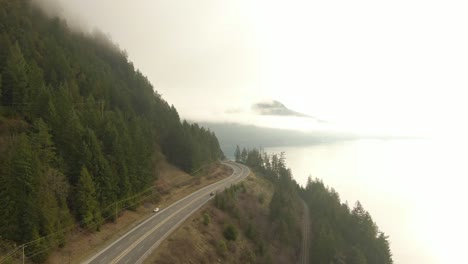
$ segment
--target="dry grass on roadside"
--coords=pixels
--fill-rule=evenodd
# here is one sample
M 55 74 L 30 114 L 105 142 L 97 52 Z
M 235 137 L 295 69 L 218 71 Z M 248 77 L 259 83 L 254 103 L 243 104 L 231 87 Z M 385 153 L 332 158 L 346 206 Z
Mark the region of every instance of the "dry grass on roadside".
M 220 210 L 214 206 L 214 202 L 210 202 L 186 220 L 146 259 L 144 263 L 149 264 L 207 263 L 279 263 L 278 259 L 286 260 L 285 264 L 294 257 L 286 250 L 278 249 L 268 240 L 274 236 L 268 228 L 268 208 L 273 192 L 273 185 L 264 179 L 251 174 L 244 182 L 247 192 L 238 194 L 237 204 L 245 214 L 241 214 L 239 219 L 234 218 L 224 211 Z M 245 228 L 240 222 L 245 222 L 246 218 L 254 225 L 259 240 L 256 242 L 246 237 Z M 233 224 L 239 232 L 236 241 L 227 241 L 223 235 L 223 231 L 227 224 Z M 259 244 L 264 244 L 264 253 L 259 253 Z M 272 261 L 271 256 L 276 256 Z M 204 218 L 209 218 L 208 222 Z
M 156 188 L 162 192 L 159 203 L 155 204 L 149 203 L 140 206 L 134 211 L 123 211 L 119 217 L 117 223 L 107 223 L 102 226 L 99 232 L 89 232 L 76 230 L 71 236 L 64 247 L 53 252 L 46 263 L 54 264 L 71 263 L 79 263 L 101 250 L 106 246 L 146 219 L 151 214 L 154 207 L 165 207 L 184 197 L 194 191 L 217 181 L 232 174 L 232 169 L 218 163 L 211 165 L 204 169 L 204 176 L 200 176 L 194 177 L 165 162 L 158 165 L 158 171 L 159 179 L 155 181 Z
M 169 164 L 166 164 L 167 167 L 162 170 L 160 177 L 156 183 L 157 189 L 164 189 L 169 191 L 165 192 L 159 203 L 160 207 L 165 207 L 197 190 L 203 187 L 218 181 L 228 176 L 232 173 L 232 169 L 228 167 L 217 164 L 213 164 L 205 168 L 203 173 L 203 177 L 198 176 L 196 177 L 188 175 Z M 167 188 L 172 185 L 175 188 Z M 170 178 L 174 176 L 174 179 Z

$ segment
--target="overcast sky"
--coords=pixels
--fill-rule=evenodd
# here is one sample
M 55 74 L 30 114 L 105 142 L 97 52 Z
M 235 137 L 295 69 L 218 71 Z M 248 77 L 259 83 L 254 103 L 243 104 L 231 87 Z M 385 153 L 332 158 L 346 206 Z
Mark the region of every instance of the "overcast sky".
M 303 129 L 317 128 L 313 121 L 295 117 L 291 119 L 255 116 L 251 111 L 251 105 L 263 100 L 277 100 L 293 110 L 360 131 L 384 130 L 393 133 L 440 133 L 462 129 L 468 112 L 465 93 L 468 86 L 468 11 L 466 1 L 424 1 L 404 0 L 382 1 L 340 1 L 180 0 L 47 0 L 61 3 L 63 13 L 73 22 L 79 21 L 88 28 L 99 28 L 129 53 L 130 60 L 149 78 L 158 92 L 170 103 L 176 106 L 182 117 L 197 120 L 237 121 L 269 126 L 285 126 Z

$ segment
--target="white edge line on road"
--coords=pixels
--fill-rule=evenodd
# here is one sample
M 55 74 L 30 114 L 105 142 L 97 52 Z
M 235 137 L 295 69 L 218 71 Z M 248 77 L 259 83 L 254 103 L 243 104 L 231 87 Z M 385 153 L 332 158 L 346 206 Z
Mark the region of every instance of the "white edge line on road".
M 191 212 L 184 217 L 178 222 L 171 227 L 168 231 L 141 256 L 135 263 L 136 264 L 144 263 L 143 262 L 161 243 L 168 236 L 178 227 L 182 224 L 183 220 L 184 221 L 207 202 L 213 198 L 209 198 L 208 200 L 202 203 L 191 211 Z
M 232 174 L 228 177 L 227 178 L 204 187 L 179 200 L 175 202 L 169 206 L 163 209 L 157 214 L 155 214 L 132 229 L 118 239 L 108 246 L 99 252 L 89 259 L 81 263 L 86 264 L 87 264 L 91 262 L 98 257 L 104 252 L 106 251 L 131 233 L 138 228 L 154 218 L 155 217 L 159 215 L 166 210 L 167 210 L 188 198 L 216 184 L 220 184 L 222 182 L 226 181 L 231 178 L 231 177 L 236 175 L 234 169 L 233 174 Z M 224 164 L 229 166 L 232 168 L 233 166 L 237 166 L 242 169 L 240 166 L 234 163 L 230 162 L 223 162 Z
M 136 264 L 141 264 L 164 240 L 166 238 L 178 227 L 189 217 L 192 216 L 193 213 L 199 209 L 209 201 L 209 200 L 214 199 L 214 196 L 211 196 L 211 197 L 196 207 L 188 214 L 170 228 L 157 242 L 153 244 L 153 246 L 148 249 L 135 263 Z M 239 181 L 244 179 L 249 175 L 247 174 L 246 176 L 240 179 L 239 180 Z M 228 189 L 228 186 L 223 187 Z M 243 170 L 242 167 L 241 170 Z

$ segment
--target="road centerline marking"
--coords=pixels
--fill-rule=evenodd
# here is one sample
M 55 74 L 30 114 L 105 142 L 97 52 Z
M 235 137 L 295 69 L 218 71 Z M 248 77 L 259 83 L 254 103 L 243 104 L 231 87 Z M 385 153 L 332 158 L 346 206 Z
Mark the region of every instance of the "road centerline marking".
M 132 244 L 120 254 L 115 258 L 113 259 L 111 263 L 114 264 L 121 260 L 124 257 L 139 244 L 161 226 L 170 220 L 173 220 L 173 217 L 181 211 L 185 209 L 197 201 L 203 198 L 202 194 L 198 199 L 195 199 L 191 201 L 186 205 L 176 211 L 169 216 L 164 220 L 147 232 L 145 234 Z M 210 191 L 204 192 L 204 196 L 205 195 L 210 193 Z
M 218 182 L 213 183 L 200 189 L 177 201 L 160 212 L 159 216 L 166 219 L 159 223 L 156 228 L 152 228 L 148 233 L 147 231 L 151 226 L 157 224 L 158 215 L 151 216 L 125 234 L 90 258 L 81 263 L 83 264 L 98 263 L 102 263 L 103 259 L 106 263 L 110 263 L 105 261 L 113 255 L 111 250 L 114 246 L 114 254 L 119 252 L 115 252 L 115 248 L 116 244 L 125 240 L 125 239 L 132 238 L 140 236 L 135 232 L 140 228 L 141 228 L 138 233 L 143 233 L 143 239 L 139 239 L 133 243 L 127 240 L 126 244 L 130 244 L 124 254 L 120 254 L 117 262 L 130 255 L 134 250 L 136 246 L 141 244 L 149 235 L 154 234 L 156 229 L 166 224 L 165 228 L 161 228 L 156 232 L 165 234 L 174 229 L 165 223 L 170 219 L 175 220 L 174 216 L 195 203 L 196 201 L 206 203 L 203 199 L 203 195 L 205 195 L 211 192 L 216 192 L 221 191 L 249 176 L 249 169 L 243 165 L 232 162 L 223 162 L 223 164 L 233 169 L 232 175 Z M 117 247 L 120 249 L 125 244 L 121 244 Z M 183 201 L 187 202 L 187 206 L 183 206 Z M 198 199 L 190 200 L 199 195 Z M 163 216 L 163 213 L 170 216 Z M 189 214 L 193 214 L 193 210 Z M 131 254 L 130 261 L 133 256 Z

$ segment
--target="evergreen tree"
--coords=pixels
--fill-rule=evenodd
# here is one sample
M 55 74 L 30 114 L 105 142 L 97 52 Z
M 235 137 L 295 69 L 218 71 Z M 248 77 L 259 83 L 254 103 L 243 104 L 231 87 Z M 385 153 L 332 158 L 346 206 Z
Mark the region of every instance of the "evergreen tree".
M 360 248 L 356 247 L 352 247 L 350 254 L 349 253 L 348 263 L 353 264 L 367 264 L 368 262 L 365 255 L 361 252 Z
M 235 154 L 234 152 L 235 160 L 236 162 L 240 162 L 241 158 L 241 152 L 239 146 L 240 145 L 236 145 Z
M 384 233 L 379 233 L 376 243 L 376 257 L 377 255 L 376 263 L 388 264 L 392 264 L 393 263 L 392 256 L 389 243 L 388 238 Z
M 24 101 L 28 88 L 28 81 L 27 64 L 24 58 L 20 47 L 18 43 L 17 43 L 10 48 L 10 52 L 6 62 L 6 67 L 4 73 L 2 100 L 3 104 L 8 106 L 19 111 L 22 111 L 26 102 L 25 99 Z
M 270 171 L 271 169 L 271 167 L 270 158 L 266 152 L 263 153 L 262 163 L 264 166 L 264 170 L 266 171 Z
M 55 167 L 58 162 L 55 152 L 55 148 L 53 144 L 52 137 L 49 133 L 49 129 L 47 125 L 42 119 L 38 119 L 33 124 L 33 131 L 30 136 L 33 147 L 33 150 L 39 161 L 39 168 L 38 172 L 39 178 L 37 189 L 38 189 L 37 206 L 39 211 L 40 227 L 40 234 L 45 235 L 50 234 L 63 229 L 71 224 L 71 217 L 66 202 L 68 196 L 69 186 L 64 175 Z M 63 243 L 63 241 L 58 242 Z
M 10 38 L 5 32 L 5 28 L 0 28 L 0 46 L 1 47 L 0 52 L 0 71 L 4 71 L 4 70 L 6 66 L 7 58 L 9 57 L 10 49 L 12 45 Z M 0 10 L 1 17 L 2 21 L 8 20 L 7 15 L 6 13 L 5 15 L 5 10 Z M 0 24 L 0 27 L 4 25 Z
M 241 153 L 240 162 L 245 163 L 247 161 L 248 153 L 246 149 L 244 147 Z
M 37 180 L 36 174 L 37 172 L 37 161 L 34 157 L 29 139 L 26 134 L 21 134 L 15 141 L 15 147 L 10 149 L 7 155 L 2 172 L 2 190 L 0 194 L 0 199 L 7 203 L 2 203 L 3 207 L 0 211 L 0 218 L 2 222 L 2 227 L 6 229 L 3 233 L 3 236 L 12 240 L 26 242 L 32 238 L 33 231 L 37 230 L 37 217 L 35 204 Z
M 93 228 L 93 226 L 100 226 L 102 219 L 100 213 L 98 209 L 98 203 L 96 199 L 96 193 L 94 183 L 91 176 L 86 168 L 87 167 L 83 167 L 78 180 L 77 186 L 77 190 L 75 199 L 76 203 L 76 211 L 83 227 L 89 228 Z
M 99 142 L 95 134 L 91 129 L 87 129 L 84 136 L 83 141 L 82 150 L 84 166 L 87 168 L 87 172 L 94 176 L 93 180 L 96 188 L 100 191 L 95 195 L 100 204 L 103 208 L 115 201 L 115 194 L 117 191 L 115 179 L 112 175 L 109 165 L 107 161 L 103 155 Z
M 309 179 L 306 187 L 302 193 L 304 199 L 313 213 L 311 227 L 314 246 L 311 256 L 313 261 L 319 263 L 341 262 L 348 263 L 393 263 L 387 237 L 383 234 L 379 232 L 369 213 L 365 210 L 361 203 L 357 201 L 355 206 L 351 212 L 347 204 L 341 204 L 338 194 L 332 189 L 325 187 L 322 181 Z

